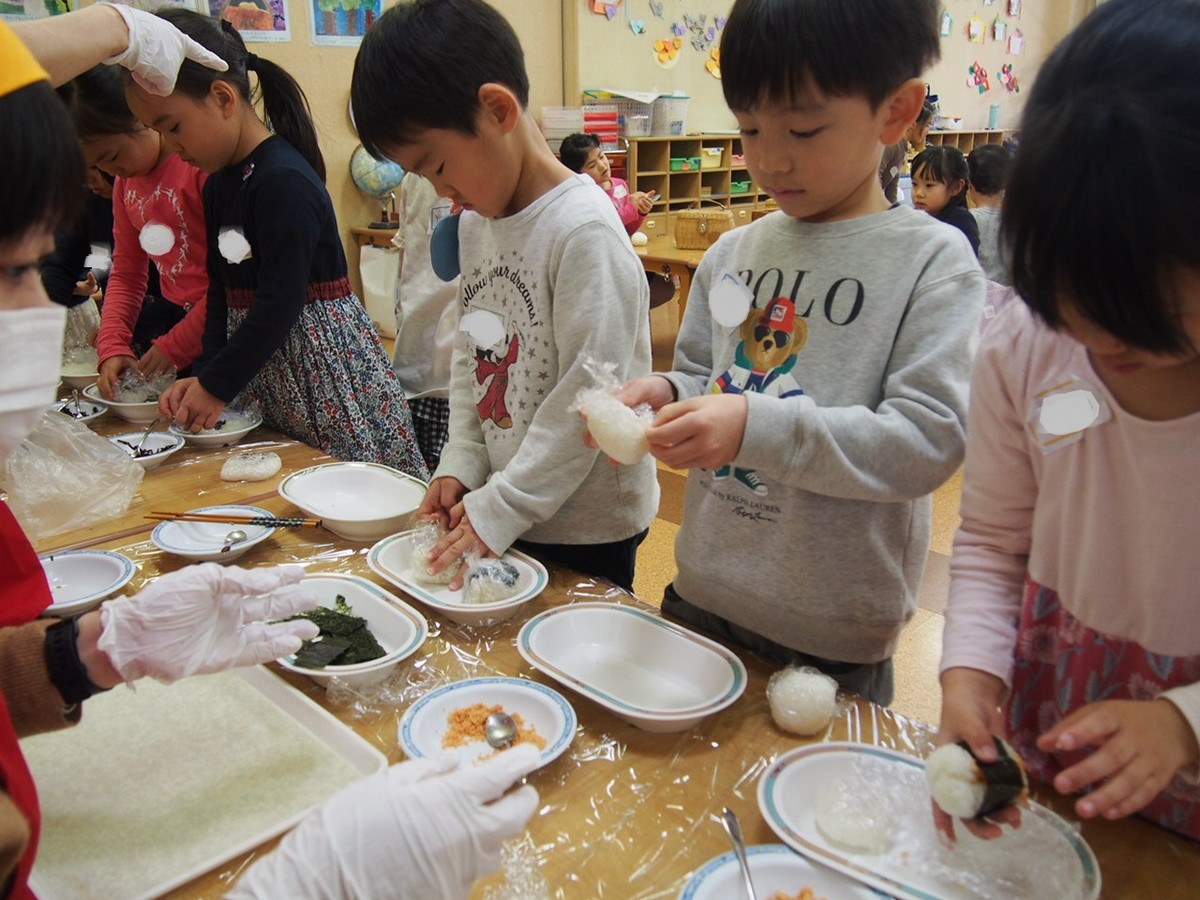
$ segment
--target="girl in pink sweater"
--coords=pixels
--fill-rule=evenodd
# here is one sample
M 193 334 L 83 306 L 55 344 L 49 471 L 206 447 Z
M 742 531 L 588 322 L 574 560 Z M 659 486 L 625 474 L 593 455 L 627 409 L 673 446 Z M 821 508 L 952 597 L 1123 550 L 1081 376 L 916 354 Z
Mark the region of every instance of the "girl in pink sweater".
M 628 234 L 632 235 L 638 231 L 652 207 L 655 194 L 640 191 L 631 192 L 626 181 L 612 175 L 610 162 L 601 148 L 599 139 L 595 134 L 576 133 L 565 138 L 560 145 L 560 156 L 562 163 L 575 172 L 587 174 L 601 186 L 611 199 Z
M 938 742 L 966 741 L 980 759 L 996 760 L 992 734 L 1007 736 L 1033 775 L 1064 794 L 1081 794 L 1074 807 L 1080 818 L 1120 818 L 1134 813 L 1200 840 L 1200 477 L 1200 218 L 1195 161 L 1200 155 L 1200 4 L 1190 0 L 1115 0 L 1097 8 L 1046 60 L 1025 108 L 1021 143 L 1002 211 L 1002 243 L 1011 248 L 1019 303 L 1012 303 L 995 319 L 982 341 L 972 385 L 960 530 L 955 540 L 941 670 L 943 705 Z M 986 837 L 1001 833 L 997 824 L 971 821 L 967 828 Z M 951 818 L 935 809 L 939 829 L 952 836 Z
M 116 66 L 98 66 L 81 75 L 60 91 L 67 102 L 88 163 L 116 177 L 113 193 L 114 234 L 113 266 L 107 285 L 97 343 L 100 389 L 105 396 L 113 397 L 125 369 L 135 368 L 148 378 L 174 370 L 185 370 L 202 350 L 208 280 L 206 266 L 207 242 L 201 189 L 208 175 L 167 150 L 158 133 L 139 122 L 126 105 L 123 80 Z M 162 298 L 146 295 L 148 262 L 153 262 L 159 272 Z

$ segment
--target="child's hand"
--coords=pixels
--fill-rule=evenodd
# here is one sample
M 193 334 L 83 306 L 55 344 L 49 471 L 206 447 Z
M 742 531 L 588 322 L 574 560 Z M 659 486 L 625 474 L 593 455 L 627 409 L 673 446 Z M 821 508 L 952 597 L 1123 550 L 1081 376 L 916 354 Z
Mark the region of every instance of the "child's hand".
M 174 371 L 175 367 L 169 357 L 156 345 L 152 345 L 148 351 L 144 354 L 138 362 L 137 367 L 147 378 L 151 378 Z
M 454 523 L 446 535 L 442 537 L 430 552 L 429 572 L 435 575 L 461 558 L 470 553 L 483 557 L 493 557 L 498 556 L 476 534 L 470 522 L 463 504 L 459 503 L 451 510 L 450 517 Z M 467 573 L 465 566 L 447 585 L 451 591 L 462 589 Z
M 658 413 L 655 423 L 646 433 L 651 453 L 661 461 L 674 468 L 717 468 L 731 462 L 738 453 L 745 431 L 748 406 L 746 398 L 739 394 L 709 394 L 666 405 Z
M 1001 733 L 1003 725 L 1000 708 L 1007 691 L 1004 681 L 981 670 L 957 667 L 946 670 L 941 677 L 943 700 L 941 719 L 936 742 L 938 746 L 966 739 L 976 757 L 986 762 L 995 762 L 998 756 L 992 735 Z M 977 837 L 988 839 L 999 838 L 1003 834 L 1000 823 L 1017 827 L 1020 823 L 1020 809 L 1010 806 L 995 812 L 986 819 L 962 820 L 964 827 Z M 935 826 L 950 846 L 954 845 L 954 818 L 931 801 Z
M 109 399 L 115 399 L 116 390 L 120 382 L 120 376 L 125 369 L 137 367 L 137 359 L 130 356 L 115 356 L 107 359 L 100 365 L 97 383 L 102 395 Z
M 420 506 L 415 514 L 415 518 L 435 518 L 447 531 L 458 522 L 451 523 L 451 513 L 467 492 L 465 485 L 455 477 L 443 476 L 432 481 Z
M 85 279 L 76 283 L 76 284 L 72 295 L 90 297 L 98 303 L 102 298 L 102 293 L 95 276 L 94 273 L 89 270 Z
M 191 377 L 176 381 L 159 399 L 159 411 L 181 427 L 194 433 L 206 428 L 213 428 L 225 409 L 225 403 L 214 396 L 201 386 L 197 378 Z
M 1038 738 L 1038 747 L 1045 752 L 1072 751 L 1087 747 L 1096 748 L 1087 758 L 1060 773 L 1054 780 L 1055 789 L 1064 794 L 1080 791 L 1090 785 L 1100 785 L 1074 804 L 1080 818 L 1100 817 L 1117 819 L 1140 810 L 1168 785 L 1178 771 L 1200 759 L 1200 752 L 1192 729 L 1177 707 L 1167 699 L 1149 701 L 1115 700 L 1090 704 L 1075 711 Z
M 649 193 L 640 191 L 636 191 L 631 195 L 631 199 L 640 214 L 645 215 L 651 211 L 655 194 L 653 192 Z

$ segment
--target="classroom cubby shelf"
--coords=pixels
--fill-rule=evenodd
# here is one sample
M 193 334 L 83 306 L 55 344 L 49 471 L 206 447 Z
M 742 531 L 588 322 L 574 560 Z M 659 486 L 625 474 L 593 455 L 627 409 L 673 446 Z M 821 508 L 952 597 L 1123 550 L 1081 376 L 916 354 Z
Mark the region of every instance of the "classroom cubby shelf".
M 987 143 L 1001 144 L 1012 134 L 1002 129 L 991 129 L 978 131 L 940 130 L 930 130 L 927 135 L 927 144 L 944 144 L 958 147 L 965 155 L 970 153 L 973 149 Z
M 741 138 L 724 134 L 696 134 L 679 137 L 646 137 L 629 139 L 628 180 L 634 191 L 657 191 L 658 195 L 643 231 L 659 235 L 673 234 L 673 216 L 681 211 L 711 205 L 703 201 L 714 201 L 732 210 L 737 224 L 750 222 L 754 208 L 765 203 L 766 195 L 758 191 L 744 165 L 734 163 L 734 157 L 743 154 Z M 701 160 L 701 167 L 672 171 L 672 160 Z

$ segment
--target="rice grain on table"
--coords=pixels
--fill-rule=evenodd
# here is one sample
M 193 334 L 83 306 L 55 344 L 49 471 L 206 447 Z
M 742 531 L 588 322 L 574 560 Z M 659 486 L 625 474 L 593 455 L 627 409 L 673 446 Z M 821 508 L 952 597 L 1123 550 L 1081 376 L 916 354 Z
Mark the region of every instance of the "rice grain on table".
M 442 740 L 442 747 L 447 749 L 485 741 L 485 722 L 491 714 L 505 711 L 502 705 L 497 704 L 490 706 L 482 702 L 478 702 L 469 706 L 452 710 L 447 716 L 448 728 Z M 517 726 L 517 734 L 510 747 L 525 743 L 531 743 L 541 750 L 547 746 L 547 742 L 533 726 L 526 726 L 523 717 L 518 713 L 510 713 Z

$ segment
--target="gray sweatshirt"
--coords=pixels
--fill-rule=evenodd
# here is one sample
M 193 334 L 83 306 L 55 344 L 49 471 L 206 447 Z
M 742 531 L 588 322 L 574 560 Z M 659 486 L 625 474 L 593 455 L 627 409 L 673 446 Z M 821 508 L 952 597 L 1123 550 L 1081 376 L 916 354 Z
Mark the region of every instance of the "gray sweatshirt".
M 683 522 L 676 544 L 676 590 L 682 599 L 791 648 L 820 657 L 858 663 L 878 662 L 893 655 L 902 625 L 912 616 L 928 550 L 932 510 L 929 494 L 954 473 L 963 457 L 969 372 L 986 281 L 965 236 L 921 212 L 900 206 L 870 216 L 827 224 L 800 223 L 779 212 L 723 235 L 702 259 L 691 289 L 670 378 L 680 399 L 716 391 L 745 393 L 749 413 L 742 444 L 732 466 L 689 473 Z
M 461 281 L 458 298 L 462 318 L 452 356 L 449 437 L 435 476 L 455 476 L 471 491 L 463 500 L 475 531 L 491 550 L 503 553 L 518 537 L 539 543 L 596 544 L 625 540 L 648 527 L 658 508 L 658 486 L 652 457 L 630 466 L 616 466 L 583 442 L 584 422 L 573 406 L 581 390 L 596 385 L 584 362 L 611 363 L 617 384 L 650 372 L 649 293 L 645 272 L 607 195 L 587 175 L 580 175 L 559 185 L 516 214 L 496 220 L 464 212 L 460 227 Z

